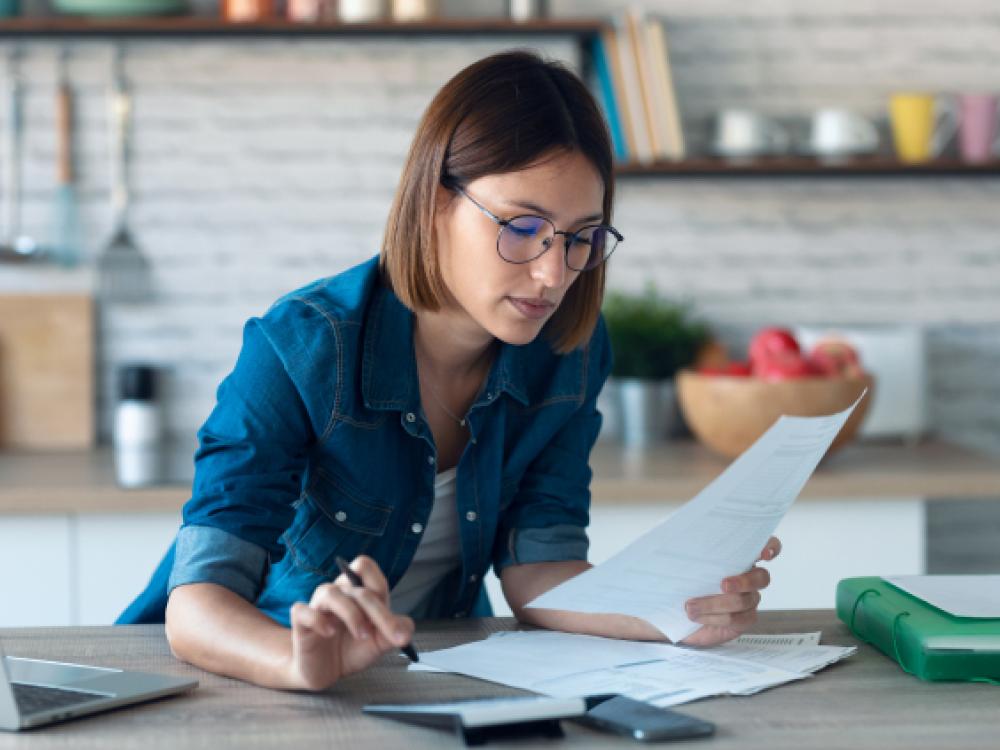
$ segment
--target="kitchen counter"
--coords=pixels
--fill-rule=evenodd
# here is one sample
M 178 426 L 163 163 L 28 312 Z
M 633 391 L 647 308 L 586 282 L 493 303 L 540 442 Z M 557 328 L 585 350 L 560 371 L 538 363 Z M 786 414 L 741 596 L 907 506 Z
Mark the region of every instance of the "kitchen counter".
M 823 461 L 802 492 L 801 500 L 893 498 L 1000 499 L 1000 460 L 937 441 L 927 441 L 914 446 L 861 442 L 850 445 Z M 51 453 L 0 453 L 0 514 L 119 513 L 158 513 L 179 511 L 189 496 L 189 482 L 182 481 L 132 491 L 120 488 L 115 483 L 110 449 L 87 451 Z M 690 499 L 730 463 L 692 441 L 676 441 L 643 451 L 625 452 L 618 445 L 598 444 L 592 457 L 594 507 L 611 508 L 618 504 L 678 503 Z M 190 451 L 171 459 L 172 476 L 191 475 Z

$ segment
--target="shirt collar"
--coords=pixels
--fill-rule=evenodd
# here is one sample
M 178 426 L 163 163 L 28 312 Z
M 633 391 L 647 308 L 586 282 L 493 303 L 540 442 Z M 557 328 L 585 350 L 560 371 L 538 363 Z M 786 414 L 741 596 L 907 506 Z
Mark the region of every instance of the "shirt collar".
M 377 410 L 417 411 L 420 403 L 419 391 L 413 343 L 413 313 L 382 283 L 376 287 L 366 321 L 363 348 L 362 377 L 362 397 L 367 408 Z M 528 347 L 501 344 L 487 380 L 486 392 L 506 392 L 527 407 L 526 382 Z

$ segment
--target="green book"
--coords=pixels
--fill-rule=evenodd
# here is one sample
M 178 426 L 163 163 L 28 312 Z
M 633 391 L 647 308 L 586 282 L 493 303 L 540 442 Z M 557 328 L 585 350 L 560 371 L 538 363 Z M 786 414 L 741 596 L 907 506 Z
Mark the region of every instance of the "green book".
M 925 680 L 952 680 L 1000 683 L 1000 619 L 957 617 L 901 590 L 879 577 L 859 577 L 840 580 L 837 588 L 836 601 L 837 615 L 858 638 L 870 644 L 900 664 L 905 671 Z

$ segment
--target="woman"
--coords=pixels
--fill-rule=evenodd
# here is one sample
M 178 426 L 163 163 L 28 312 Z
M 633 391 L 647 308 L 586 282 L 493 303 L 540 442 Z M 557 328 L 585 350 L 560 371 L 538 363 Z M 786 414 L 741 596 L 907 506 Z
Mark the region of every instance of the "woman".
M 624 638 L 663 639 L 649 624 L 631 617 L 526 609 L 535 596 L 590 567 L 586 561 L 590 471 L 587 460 L 601 424 L 595 401 L 610 369 L 611 354 L 600 314 L 606 260 L 622 237 L 610 224 L 613 198 L 612 155 L 606 126 L 589 92 L 573 74 L 528 52 L 511 52 L 484 59 L 461 71 L 438 92 L 419 124 L 394 201 L 381 252 L 376 259 L 282 297 L 263 318 L 249 320 L 239 361 L 219 389 L 217 406 L 199 433 L 195 483 L 175 544 L 149 587 L 119 622 L 155 621 L 165 616 L 167 636 L 175 656 L 212 671 L 276 688 L 318 690 L 367 667 L 387 651 L 410 643 L 416 618 L 490 614 L 481 579 L 492 565 L 500 577 L 505 597 L 520 620 L 549 628 Z M 724 582 L 724 593 L 689 603 L 689 615 L 703 626 L 687 642 L 706 645 L 732 638 L 753 622 L 767 571 L 758 567 Z M 337 572 L 336 557 L 347 558 L 365 584 L 359 589 Z M 777 555 L 777 540 L 772 540 L 762 557 Z

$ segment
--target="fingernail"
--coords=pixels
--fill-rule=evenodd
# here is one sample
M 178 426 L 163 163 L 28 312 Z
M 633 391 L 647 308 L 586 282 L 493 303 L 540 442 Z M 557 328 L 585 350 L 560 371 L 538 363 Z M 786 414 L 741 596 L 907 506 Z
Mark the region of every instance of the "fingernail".
M 695 605 L 689 604 L 685 606 L 688 616 L 692 618 L 698 616 L 699 612 L 699 608 Z
M 400 629 L 395 632 L 395 639 L 399 642 L 405 643 L 408 638 L 408 633 L 404 630 Z
M 730 593 L 736 590 L 736 586 L 734 582 L 728 580 L 723 582 L 723 592 Z
M 362 628 L 359 633 L 360 640 L 370 640 L 371 634 L 368 628 Z

